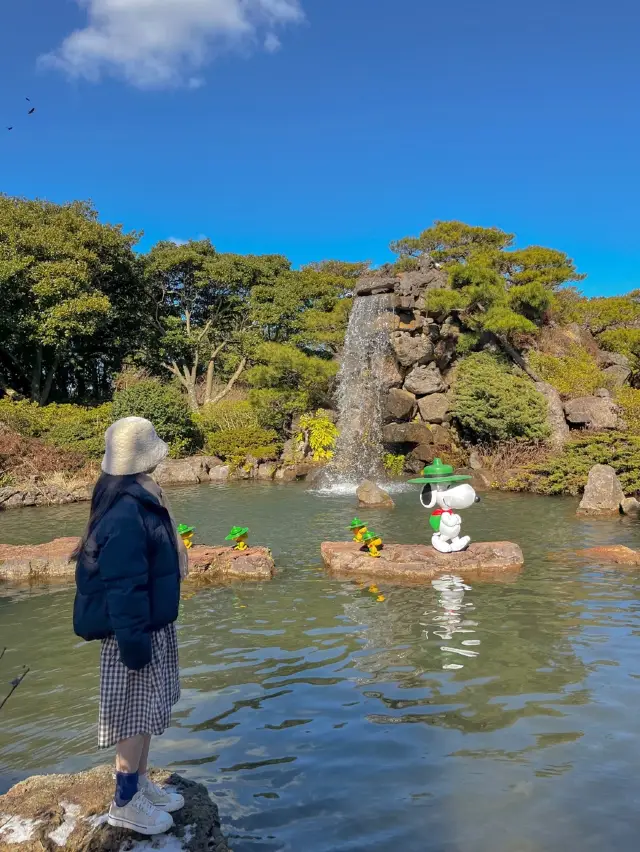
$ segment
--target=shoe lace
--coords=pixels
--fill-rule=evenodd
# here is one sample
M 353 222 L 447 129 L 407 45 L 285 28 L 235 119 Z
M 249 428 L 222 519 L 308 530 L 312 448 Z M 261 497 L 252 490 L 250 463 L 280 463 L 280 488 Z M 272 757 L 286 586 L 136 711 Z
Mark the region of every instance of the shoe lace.
M 155 806 L 146 798 L 142 792 L 138 792 L 132 803 L 136 810 L 150 817 L 156 810 Z

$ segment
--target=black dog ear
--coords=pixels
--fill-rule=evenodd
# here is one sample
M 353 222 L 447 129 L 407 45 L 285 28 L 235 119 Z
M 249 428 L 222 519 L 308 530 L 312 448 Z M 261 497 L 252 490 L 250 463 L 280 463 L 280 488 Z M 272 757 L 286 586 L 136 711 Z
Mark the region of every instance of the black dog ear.
M 426 484 L 423 488 L 420 498 L 421 503 L 423 507 L 428 509 L 433 507 L 433 493 L 431 484 Z

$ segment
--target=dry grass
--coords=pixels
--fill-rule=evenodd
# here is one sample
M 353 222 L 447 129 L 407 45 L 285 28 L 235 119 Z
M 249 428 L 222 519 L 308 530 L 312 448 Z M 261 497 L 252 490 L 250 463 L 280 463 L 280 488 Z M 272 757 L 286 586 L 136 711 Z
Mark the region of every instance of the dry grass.
M 546 461 L 550 454 L 549 448 L 541 443 L 530 443 L 514 441 L 510 441 L 494 445 L 479 445 L 473 449 L 483 468 L 498 479 L 503 473 Z
M 41 487 L 50 486 L 69 491 L 84 487 L 97 478 L 98 472 L 98 463 L 89 463 L 78 453 L 62 450 L 33 438 L 26 438 L 0 425 L 0 480 L 16 486 L 27 483 Z

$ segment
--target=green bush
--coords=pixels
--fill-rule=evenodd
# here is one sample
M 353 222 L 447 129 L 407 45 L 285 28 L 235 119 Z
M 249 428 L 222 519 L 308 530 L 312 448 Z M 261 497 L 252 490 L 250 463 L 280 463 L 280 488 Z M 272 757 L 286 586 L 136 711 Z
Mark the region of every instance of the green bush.
M 114 395 L 112 416 L 114 420 L 129 416 L 145 417 L 153 423 L 160 437 L 169 444 L 171 458 L 177 458 L 191 454 L 202 446 L 202 436 L 188 408 L 186 400 L 178 387 L 172 384 L 165 384 L 155 379 L 145 379 L 119 391 Z
M 79 453 L 88 458 L 99 458 L 104 450 L 104 433 L 112 420 L 112 405 L 107 404 L 91 408 L 68 404 L 52 404 L 41 407 L 37 403 L 26 401 L 13 402 L 9 400 L 0 400 L 0 422 L 24 437 L 37 438 L 62 449 Z
M 300 418 L 298 441 L 308 440 L 308 444 L 311 450 L 314 461 L 331 460 L 339 433 L 335 423 L 319 409 L 315 414 L 307 413 Z
M 550 432 L 546 421 L 547 409 L 546 401 L 529 380 L 516 373 L 508 365 L 486 352 L 471 355 L 460 364 L 456 377 L 452 412 L 467 439 L 488 443 L 516 439 L 535 441 L 545 439 Z
M 619 353 L 628 357 L 633 365 L 637 367 L 640 354 L 640 328 L 616 328 L 605 331 L 598 337 L 598 341 L 601 347 L 607 351 Z
M 387 453 L 383 457 L 383 465 L 388 474 L 392 476 L 401 476 L 403 473 L 406 459 L 406 455 Z
M 205 405 L 195 417 L 198 424 L 205 436 L 213 432 L 234 429 L 249 428 L 259 425 L 257 414 L 249 402 L 245 400 L 235 401 L 223 400 L 217 403 Z
M 249 455 L 261 461 L 272 460 L 277 458 L 282 448 L 275 431 L 256 426 L 250 427 L 234 428 L 210 433 L 207 437 L 206 446 L 206 453 L 219 457 L 235 466 L 243 464 Z
M 608 387 L 609 381 L 600 369 L 594 357 L 580 345 L 574 344 L 566 356 L 556 356 L 535 351 L 530 352 L 529 357 L 530 366 L 542 379 L 552 385 L 560 394 L 565 399 L 591 395 L 599 388 Z
M 303 392 L 265 388 L 263 389 L 252 389 L 249 394 L 250 403 L 257 416 L 259 424 L 262 428 L 273 429 L 282 435 L 294 415 L 300 414 L 308 408 L 309 396 Z
M 578 495 L 584 490 L 591 467 L 596 464 L 612 465 L 618 475 L 625 493 L 630 494 L 640 490 L 640 436 L 628 433 L 607 432 L 588 435 L 568 443 L 560 454 L 553 457 L 542 463 L 531 466 L 511 483 L 512 487 L 517 490 L 527 490 L 547 495 L 565 494 Z

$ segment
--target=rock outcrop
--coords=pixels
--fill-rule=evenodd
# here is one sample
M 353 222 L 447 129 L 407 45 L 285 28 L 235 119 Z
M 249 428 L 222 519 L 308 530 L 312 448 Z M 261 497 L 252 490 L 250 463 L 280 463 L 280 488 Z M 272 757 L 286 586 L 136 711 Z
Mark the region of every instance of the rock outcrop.
M 547 422 L 550 430 L 549 445 L 556 451 L 561 450 L 569 437 L 570 431 L 569 426 L 566 420 L 564 408 L 560 395 L 556 389 L 546 382 L 536 382 L 536 388 L 545 398 L 547 402 Z
M 184 484 L 196 484 L 209 481 L 223 481 L 229 476 L 230 468 L 221 460 L 215 457 L 199 456 L 195 456 L 177 460 L 168 459 L 159 465 L 154 473 L 154 477 L 160 486 Z
M 113 789 L 112 766 L 102 766 L 80 774 L 35 776 L 20 783 L 0 797 L 0 849 L 4 852 L 50 852 L 55 849 L 71 852 L 124 852 L 135 849 L 165 849 L 180 852 L 231 852 L 221 830 L 218 810 L 204 786 L 165 771 L 152 772 L 153 780 L 171 786 L 185 797 L 185 807 L 173 815 L 175 826 L 167 835 L 143 841 L 139 836 L 125 830 L 110 827 L 106 820 Z
M 619 408 L 610 396 L 586 396 L 571 400 L 565 403 L 564 408 L 566 419 L 570 427 L 574 429 L 588 429 L 596 431 L 611 430 L 618 428 Z
M 25 508 L 39 506 L 58 506 L 87 501 L 91 496 L 91 486 L 83 484 L 66 489 L 55 486 L 34 483 L 30 483 L 23 486 L 6 486 L 0 488 L 0 510 L 16 508 Z
M 621 513 L 633 517 L 640 517 L 640 502 L 634 497 L 629 497 L 621 500 L 620 509 Z
M 474 542 L 463 553 L 441 554 L 429 544 L 419 545 L 385 544 L 379 558 L 373 558 L 355 542 L 324 542 L 321 546 L 322 558 L 327 569 L 336 574 L 348 577 L 383 577 L 414 582 L 431 580 L 440 575 L 454 573 L 462 577 L 494 578 L 518 572 L 524 564 L 524 558 L 519 545 L 508 542 Z
M 425 422 L 432 424 L 441 424 L 448 420 L 450 405 L 450 400 L 449 396 L 443 393 L 434 393 L 418 399 L 418 406 L 421 417 Z
M 72 555 L 78 543 L 78 538 L 61 538 L 42 545 L 26 546 L 0 545 L 0 580 L 9 580 L 15 582 L 38 582 L 49 579 L 54 580 L 73 579 L 75 567 Z M 269 549 L 262 547 L 252 547 L 244 551 L 236 551 L 229 547 L 213 547 L 198 545 L 189 550 L 190 579 L 202 579 L 220 581 L 236 579 L 269 580 L 275 572 L 274 562 Z
M 356 492 L 360 506 L 372 508 L 393 508 L 395 504 L 389 494 L 373 482 L 367 480 L 358 487 Z
M 410 420 L 416 409 L 416 399 L 414 395 L 406 391 L 399 388 L 393 388 L 388 392 L 386 404 L 386 419 L 400 421 Z
M 441 393 L 447 390 L 447 386 L 436 364 L 433 363 L 428 365 L 417 365 L 408 373 L 405 379 L 404 386 L 405 390 L 418 396 L 422 396 L 435 393 Z
M 575 555 L 582 559 L 596 564 L 601 563 L 634 566 L 640 566 L 640 553 L 632 549 L 622 545 L 613 545 L 609 546 L 598 546 L 578 551 Z
M 584 493 L 578 509 L 578 514 L 591 516 L 619 514 L 621 504 L 625 496 L 616 472 L 613 467 L 606 465 L 595 465 L 590 471 Z

